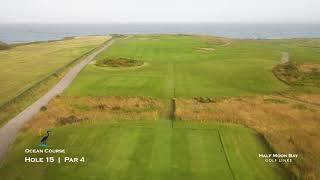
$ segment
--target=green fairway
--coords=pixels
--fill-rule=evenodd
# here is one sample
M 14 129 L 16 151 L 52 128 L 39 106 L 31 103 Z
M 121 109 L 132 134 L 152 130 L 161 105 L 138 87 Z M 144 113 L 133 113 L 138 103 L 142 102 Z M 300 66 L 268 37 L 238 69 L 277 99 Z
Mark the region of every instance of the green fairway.
M 25 148 L 37 148 L 40 136 L 30 132 L 21 134 L 13 146 L 4 164 L 0 169 L 0 175 L 2 180 L 22 178 L 29 179 L 128 179 L 179 179 L 183 180 L 192 179 L 215 179 L 232 180 L 236 179 L 249 180 L 269 180 L 286 179 L 285 171 L 275 163 L 267 163 L 257 157 L 259 153 L 270 153 L 268 149 L 260 140 L 258 135 L 254 132 L 241 126 L 232 125 L 208 124 L 181 122 L 175 122 L 172 129 L 171 121 L 165 120 L 158 120 L 153 122 L 110 122 L 96 123 L 92 122 L 66 126 L 53 129 L 49 142 L 51 149 L 66 149 L 66 154 L 24 154 Z M 25 156 L 38 157 L 52 156 L 57 157 L 71 156 L 78 157 L 85 157 L 85 163 L 34 163 L 29 164 L 23 162 Z
M 307 70 L 308 64 L 313 70 L 320 59 L 319 39 L 261 40 L 231 39 L 208 36 L 184 35 L 130 35 L 115 38 L 112 46 L 100 54 L 82 70 L 73 82 L 61 96 L 57 97 L 47 105 L 28 123 L 11 148 L 5 162 L 0 167 L 0 175 L 1 179 L 68 179 L 148 179 L 186 180 L 190 179 L 253 180 L 272 180 L 289 179 L 288 170 L 303 174 L 302 170 L 292 166 L 284 168 L 277 163 L 267 162 L 258 154 L 273 153 L 270 146 L 279 153 L 295 152 L 304 148 L 292 146 L 291 134 L 278 137 L 278 133 L 288 129 L 294 131 L 296 127 L 284 126 L 280 130 L 272 129 L 273 125 L 297 119 L 306 120 L 305 126 L 318 127 L 312 124 L 315 115 L 297 110 L 284 100 L 265 101 L 264 95 L 281 96 L 277 92 L 285 93 L 300 89 L 287 83 L 273 73 L 275 66 L 280 64 L 283 51 L 288 53 L 292 64 L 296 63 Z M 55 58 L 62 54 L 61 59 L 50 63 L 52 58 L 41 64 L 40 58 L 34 63 L 27 64 L 36 68 L 19 81 L 20 85 L 14 84 L 0 93 L 17 94 L 9 89 L 26 86 L 26 81 L 36 81 L 39 77 L 68 62 L 69 52 L 82 54 L 103 41 L 99 39 L 91 43 L 86 42 L 70 49 L 65 47 L 52 53 Z M 37 131 L 42 132 L 51 128 L 52 132 L 49 141 L 50 148 L 66 149 L 66 154 L 24 154 L 26 148 L 37 148 L 41 136 Z M 43 157 L 51 155 L 56 157 L 85 157 L 85 163 L 24 163 L 24 156 Z M 255 131 L 246 127 L 232 124 L 200 123 L 207 120 L 222 122 L 249 122 L 263 129 Z M 287 144 L 269 144 L 271 135 L 290 141 L 290 151 L 279 151 L 278 147 L 287 146 Z M 235 96 L 236 102 L 226 98 L 214 97 Z M 312 131 L 306 131 L 306 136 L 300 137 L 307 140 Z M 15 51 L 18 47 L 0 52 L 1 53 Z M 268 115 L 276 111 L 282 112 L 276 116 Z M 11 64 L 21 71 L 19 64 Z
M 280 61 L 281 50 L 277 50 L 273 43 L 250 41 L 233 40 L 224 44 L 210 40 L 195 36 L 161 35 L 147 35 L 143 36 L 130 36 L 127 38 L 118 40 L 109 50 L 104 52 L 95 59 L 100 61 L 106 58 L 129 58 L 143 61 L 147 63 L 147 66 L 135 69 L 121 70 L 113 70 L 98 68 L 93 65 L 89 65 L 79 76 L 67 92 L 68 95 L 88 95 L 92 96 L 117 95 L 135 95 L 152 96 L 164 98 L 177 97 L 209 96 L 222 96 L 245 95 L 261 94 L 270 93 L 276 91 L 284 90 L 288 87 L 276 79 L 272 73 L 272 67 Z M 210 50 L 202 50 L 205 48 Z
M 68 95 L 88 95 L 93 96 L 116 95 L 135 95 L 152 96 L 166 98 L 175 96 L 180 97 L 206 96 L 210 97 L 266 94 L 286 90 L 290 88 L 278 80 L 272 73 L 272 68 L 281 62 L 281 52 L 285 51 L 289 52 L 291 60 L 300 63 L 319 63 L 319 54 L 318 49 L 311 47 L 320 42 L 316 39 L 268 40 L 223 40 L 227 42 L 218 41 L 220 38 L 210 37 L 204 38 L 199 36 L 177 35 L 133 35 L 126 38 L 117 40 L 113 46 L 108 50 L 100 54 L 96 59 L 96 61 L 115 58 L 127 58 L 139 60 L 146 62 L 147 66 L 135 69 L 119 70 L 114 70 L 98 68 L 93 65 L 89 65 L 80 75 L 67 92 Z
M 35 83 L 44 78 L 58 69 L 71 62 L 77 58 L 93 49 L 104 42 L 111 37 L 105 36 L 89 36 L 85 37 L 80 37 L 72 39 L 67 39 L 59 41 L 33 43 L 24 45 L 15 46 L 8 50 L 0 50 L 0 105 L 9 100 L 33 85 Z

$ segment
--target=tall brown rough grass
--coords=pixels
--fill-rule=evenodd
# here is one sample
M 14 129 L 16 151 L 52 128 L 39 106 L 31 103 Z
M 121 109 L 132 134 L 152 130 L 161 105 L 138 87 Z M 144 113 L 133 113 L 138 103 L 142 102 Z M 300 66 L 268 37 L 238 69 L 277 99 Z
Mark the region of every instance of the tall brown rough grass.
M 319 94 L 311 93 L 310 94 L 302 93 L 301 94 L 293 92 L 291 94 L 290 92 L 288 93 L 282 94 L 282 96 L 284 96 L 288 98 L 289 98 L 299 101 L 307 103 L 315 104 L 316 105 L 320 105 L 320 96 Z
M 278 153 L 296 153 L 300 156 L 291 163 L 283 163 L 298 179 L 307 179 L 316 180 L 320 179 L 320 107 L 318 106 L 307 104 L 276 96 L 260 96 L 258 97 L 242 97 L 226 98 L 216 101 L 199 101 L 199 98 L 189 99 L 176 99 L 176 117 L 185 120 L 209 121 L 213 121 L 243 124 L 255 130 L 263 135 L 271 147 Z
M 38 132 L 40 128 L 41 129 L 49 128 L 70 123 L 76 123 L 81 121 L 90 120 L 135 120 L 156 119 L 164 108 L 162 103 L 160 100 L 144 97 L 119 97 L 115 96 L 111 97 L 85 97 L 63 96 L 61 97 L 57 97 L 46 106 L 45 110 L 41 111 L 26 125 L 25 129 L 32 129 Z

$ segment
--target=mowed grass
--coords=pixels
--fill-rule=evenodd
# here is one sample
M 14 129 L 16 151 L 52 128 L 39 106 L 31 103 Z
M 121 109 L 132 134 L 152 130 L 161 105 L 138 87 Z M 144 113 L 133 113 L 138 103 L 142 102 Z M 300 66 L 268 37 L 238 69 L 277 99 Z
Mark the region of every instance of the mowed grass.
M 163 98 L 178 97 L 209 96 L 207 97 L 264 94 L 287 89 L 288 87 L 277 79 L 272 73 L 272 67 L 276 64 L 280 62 L 281 50 L 274 46 L 277 43 L 242 40 L 230 40 L 226 39 L 223 43 L 214 41 L 216 37 L 207 37 L 183 35 L 137 35 L 117 40 L 112 47 L 98 56 L 95 61 L 100 61 L 104 59 L 119 58 L 129 58 L 143 61 L 148 64 L 142 68 L 123 70 L 111 70 L 98 68 L 93 65 L 89 65 L 78 77 L 66 93 L 69 95 L 88 95 L 93 96 L 116 95 L 139 95 L 159 97 Z M 206 51 L 202 48 L 212 49 Z M 278 45 L 278 48 L 284 47 Z
M 0 50 L 0 104 L 4 103 L 31 86 L 54 71 L 93 49 L 104 42 L 111 37 L 105 36 L 87 36 L 57 41 L 37 43 L 15 46 L 8 50 Z
M 288 179 L 286 172 L 278 163 L 268 163 L 258 157 L 258 153 L 271 153 L 265 142 L 261 140 L 261 136 L 252 130 L 237 125 L 161 120 L 149 116 L 148 122 L 133 122 L 110 122 L 110 114 L 102 121 L 96 122 L 88 121 L 54 128 L 49 141 L 51 148 L 65 148 L 67 153 L 60 156 L 86 157 L 86 163 L 70 164 L 48 164 L 27 164 L 23 162 L 25 148 L 37 148 L 41 136 L 30 130 L 21 134 L 11 149 L 7 159 L 0 169 L 0 175 L 6 179 L 18 179 L 22 177 L 33 179 L 161 179 L 214 179 L 265 180 Z M 84 69 L 63 95 L 58 98 L 64 99 L 68 97 L 79 98 L 99 98 L 105 96 L 145 96 L 167 99 L 177 97 L 189 98 L 194 96 L 209 97 L 270 94 L 279 91 L 284 91 L 290 88 L 275 77 L 272 72 L 272 68 L 281 62 L 281 52 L 288 51 L 293 60 L 300 63 L 310 62 L 316 63 L 319 56 L 317 48 L 309 48 L 319 41 L 299 40 L 241 40 L 199 36 L 179 35 L 131 35 L 124 38 L 116 40 L 112 47 L 99 55 L 94 61 L 100 61 L 107 59 L 127 58 L 146 62 L 144 66 L 135 68 L 106 69 L 90 64 Z M 120 117 L 122 107 L 112 108 L 110 105 L 111 110 L 116 110 Z M 40 113 L 49 115 L 52 109 L 49 104 L 48 110 Z M 87 111 L 88 107 L 81 107 L 79 111 Z M 48 118 L 38 118 L 39 122 L 48 120 Z M 102 108 L 98 113 L 110 111 Z M 64 115 L 57 111 L 57 116 Z M 206 111 L 202 109 L 199 114 Z
M 275 92 L 288 90 L 289 87 L 277 79 L 272 72 L 272 68 L 276 65 L 280 63 L 282 52 L 289 52 L 290 60 L 299 63 L 320 63 L 319 40 L 315 39 L 266 40 L 248 40 L 226 39 L 207 36 L 208 37 L 185 35 L 134 35 L 121 39 L 117 40 L 112 47 L 99 55 L 96 59 L 96 61 L 115 58 L 126 58 L 140 60 L 146 62 L 148 65 L 141 68 L 115 71 L 105 69 L 97 68 L 92 65 L 88 66 L 80 75 L 66 93 L 70 95 L 88 95 L 93 96 L 116 95 L 144 95 L 164 98 L 179 97 L 208 96 L 206 97 L 231 96 L 246 95 L 269 94 Z
M 107 59 L 127 58 L 143 61 L 148 65 L 138 68 L 126 69 L 107 69 L 99 68 L 92 64 L 85 68 L 64 94 L 68 96 L 148 96 L 166 99 L 173 98 L 183 98 L 190 99 L 197 96 L 202 97 L 243 96 L 251 98 L 257 95 L 273 94 L 279 92 L 285 93 L 292 90 L 301 91 L 296 87 L 290 86 L 280 81 L 273 73 L 273 68 L 281 62 L 282 52 L 289 52 L 290 60 L 298 64 L 318 64 L 320 59 L 319 45 L 320 41 L 316 39 L 263 40 L 250 40 L 228 39 L 206 36 L 176 35 L 132 35 L 121 39 L 117 40 L 112 47 L 98 56 L 94 61 L 98 62 Z M 255 179 L 277 179 L 277 177 L 268 177 L 270 167 L 277 166 L 277 164 L 260 164 L 256 162 L 255 151 L 265 148 L 266 142 L 256 137 L 239 135 L 230 125 L 226 125 L 224 132 L 219 131 L 228 155 L 230 165 L 235 172 L 234 175 L 235 179 Z M 189 151 L 196 152 L 202 147 L 201 142 L 196 135 L 191 134 L 189 138 L 194 138 L 189 148 L 184 149 L 174 155 L 184 154 Z M 190 161 L 183 158 L 180 165 L 186 169 L 183 175 L 185 179 L 196 177 L 189 165 Z M 208 114 L 207 109 L 203 109 L 192 108 L 187 112 L 193 112 L 200 122 L 206 119 L 200 119 L 201 113 Z M 199 165 L 200 170 L 194 170 L 198 172 L 211 167 L 218 168 L 220 164 L 209 164 L 205 166 Z M 190 144 L 183 135 L 178 134 L 180 141 L 184 144 Z M 224 179 L 229 177 L 199 176 L 198 180 L 207 177 L 214 179 Z M 237 120 L 241 117 L 231 112 L 229 116 Z M 245 143 L 247 154 L 238 149 Z M 206 155 L 196 153 L 197 158 L 207 159 Z M 255 116 L 256 125 L 261 124 L 261 120 Z M 211 139 L 213 142 L 214 136 L 210 132 Z M 230 130 L 230 136 L 224 133 Z M 269 129 L 269 125 L 263 127 Z M 192 160 L 197 164 L 197 160 Z M 173 172 L 169 170 L 164 172 Z M 302 175 L 304 172 L 299 171 Z M 283 151 L 275 151 L 281 153 Z M 255 175 L 259 174 L 264 176 Z
M 24 154 L 25 148 L 38 148 L 38 143 L 41 136 L 31 131 L 21 134 L 12 147 L 7 159 L 0 168 L 0 175 L 2 180 L 21 179 L 63 179 L 140 179 L 165 179 L 186 180 L 190 179 L 257 180 L 269 180 L 286 179 L 285 171 L 275 163 L 267 163 L 262 159 L 258 158 L 258 153 L 270 153 L 269 149 L 261 142 L 259 136 L 254 132 L 242 126 L 215 124 L 205 124 L 186 122 L 175 122 L 172 129 L 171 121 L 165 120 L 144 122 L 89 122 L 64 126 L 52 129 L 52 133 L 48 142 L 51 149 L 66 149 L 66 154 Z M 24 163 L 24 156 L 39 157 L 53 156 L 58 157 L 85 157 L 86 163 Z
M 319 141 L 320 133 L 319 129 L 320 125 L 320 109 L 319 105 L 310 104 L 278 96 L 271 96 L 241 97 L 223 98 L 205 102 L 194 99 L 184 99 L 180 98 L 176 99 L 176 109 L 175 114 L 177 119 L 186 120 L 192 120 L 202 122 L 209 122 L 232 123 L 241 124 L 253 129 L 262 135 L 275 152 L 280 153 L 295 153 L 299 155 L 299 158 L 295 159 L 291 162 L 283 162 L 284 166 L 290 171 L 299 179 L 318 180 L 320 176 L 320 148 Z M 313 96 L 306 96 L 307 99 L 316 100 Z

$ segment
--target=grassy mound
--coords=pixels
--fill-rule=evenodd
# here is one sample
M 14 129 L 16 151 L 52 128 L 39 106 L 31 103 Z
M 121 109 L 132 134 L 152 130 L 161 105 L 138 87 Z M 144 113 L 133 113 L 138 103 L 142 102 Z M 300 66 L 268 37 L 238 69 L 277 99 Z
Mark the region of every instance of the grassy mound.
M 5 43 L 0 41 L 0 50 L 3 50 L 10 49 L 10 46 L 9 45 Z
M 131 67 L 140 66 L 144 64 L 142 61 L 135 60 L 131 59 L 123 58 L 118 58 L 116 59 L 107 59 L 101 60 L 96 63 L 96 65 L 104 67 Z
M 290 63 L 283 64 L 279 65 L 274 68 L 274 74 L 282 81 L 288 84 L 292 84 L 300 79 L 301 79 L 301 75 L 302 75 L 299 71 L 295 64 L 290 62 Z
M 303 86 L 307 86 L 320 87 L 320 80 L 319 82 L 320 76 L 320 65 L 318 64 L 298 64 L 291 62 L 283 64 L 282 64 L 275 67 L 273 71 L 276 76 L 282 81 L 290 85 Z

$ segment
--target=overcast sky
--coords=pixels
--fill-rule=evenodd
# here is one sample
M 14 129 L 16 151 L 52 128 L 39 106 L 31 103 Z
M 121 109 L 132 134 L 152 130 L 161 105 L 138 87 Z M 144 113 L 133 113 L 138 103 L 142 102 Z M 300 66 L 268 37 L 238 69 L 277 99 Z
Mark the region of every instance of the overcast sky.
M 101 22 L 320 22 L 320 0 L 1 0 L 0 5 L 0 22 L 73 22 L 77 23 L 82 22 L 90 22 L 94 23 Z

